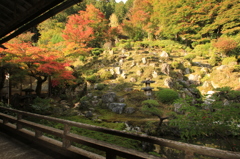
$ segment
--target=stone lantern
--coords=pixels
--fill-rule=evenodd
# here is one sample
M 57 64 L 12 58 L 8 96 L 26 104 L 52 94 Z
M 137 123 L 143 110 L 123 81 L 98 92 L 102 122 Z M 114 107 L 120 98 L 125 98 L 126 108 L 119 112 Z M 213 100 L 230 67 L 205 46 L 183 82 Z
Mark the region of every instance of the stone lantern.
M 141 88 L 141 90 L 144 90 L 144 94 L 149 97 L 147 98 L 150 99 L 151 99 L 152 93 L 152 91 L 153 87 L 150 87 L 150 83 L 155 83 L 155 81 L 147 80 L 141 82 L 144 83 L 145 83 L 145 87 Z

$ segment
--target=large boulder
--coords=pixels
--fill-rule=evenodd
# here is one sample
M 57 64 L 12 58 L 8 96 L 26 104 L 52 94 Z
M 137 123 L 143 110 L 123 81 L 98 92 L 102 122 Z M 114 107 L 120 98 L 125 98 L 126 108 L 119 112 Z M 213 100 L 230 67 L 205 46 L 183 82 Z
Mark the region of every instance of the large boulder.
M 190 74 L 188 78 L 189 82 L 192 84 L 199 85 L 200 83 L 201 76 L 197 74 Z
M 174 82 L 173 78 L 169 77 L 170 78 L 166 78 L 164 81 L 164 86 L 168 87 L 169 88 L 173 88 L 174 86 Z
M 116 101 L 117 97 L 116 93 L 114 92 L 110 92 L 108 93 L 107 93 L 103 95 L 102 96 L 102 102 L 105 103 L 112 103 Z
M 108 106 L 109 109 L 113 112 L 118 114 L 122 114 L 124 109 L 126 106 L 126 104 L 124 103 L 110 103 Z
M 126 115 L 127 114 L 131 114 L 135 112 L 137 110 L 135 108 L 131 107 L 127 107 L 125 110 Z
M 167 75 L 169 75 L 170 71 L 170 65 L 166 63 L 163 63 L 161 67 L 161 72 Z

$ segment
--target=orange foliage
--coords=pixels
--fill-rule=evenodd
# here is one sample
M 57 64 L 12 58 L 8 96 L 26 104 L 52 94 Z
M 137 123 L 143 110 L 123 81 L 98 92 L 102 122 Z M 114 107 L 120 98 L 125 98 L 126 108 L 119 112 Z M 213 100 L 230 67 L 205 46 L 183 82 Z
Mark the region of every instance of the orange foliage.
M 5 61 L 8 63 L 12 63 L 17 64 L 23 69 L 27 71 L 30 76 L 37 78 L 42 76 L 46 76 L 50 75 L 54 77 L 59 80 L 64 79 L 72 79 L 76 78 L 72 75 L 72 71 L 67 70 L 66 67 L 69 66 L 68 61 L 63 61 L 62 57 L 60 52 L 56 51 L 48 51 L 47 49 L 43 49 L 38 47 L 33 46 L 29 43 L 13 44 L 6 43 L 8 44 L 4 44 L 8 49 L 3 50 L 1 48 L 0 53 L 3 52 L 6 54 Z
M 221 52 L 226 54 L 236 48 L 238 44 L 235 40 L 228 38 L 227 38 L 222 37 L 218 39 L 213 45 L 215 47 L 221 51 Z

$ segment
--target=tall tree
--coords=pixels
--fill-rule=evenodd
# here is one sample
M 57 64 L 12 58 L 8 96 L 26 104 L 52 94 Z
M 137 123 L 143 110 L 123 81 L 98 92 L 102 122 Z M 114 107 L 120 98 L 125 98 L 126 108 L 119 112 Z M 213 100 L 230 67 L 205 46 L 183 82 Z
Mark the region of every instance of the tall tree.
M 147 37 L 149 29 L 151 24 L 150 23 L 150 18 L 152 10 L 151 1 L 149 0 L 143 0 L 145 1 L 139 0 L 135 0 L 133 6 L 128 13 L 127 19 L 124 22 L 124 26 L 123 28 L 126 33 L 132 38 L 135 40 L 140 40 L 144 38 L 145 37 Z
M 103 42 L 104 42 L 108 27 L 107 25 L 107 21 L 105 18 L 103 13 L 98 9 L 91 4 L 87 6 L 86 11 L 79 11 L 79 14 L 75 14 L 70 16 L 65 28 L 63 37 L 65 40 L 70 42 L 74 42 L 84 47 L 86 46 L 89 47 L 100 47 Z

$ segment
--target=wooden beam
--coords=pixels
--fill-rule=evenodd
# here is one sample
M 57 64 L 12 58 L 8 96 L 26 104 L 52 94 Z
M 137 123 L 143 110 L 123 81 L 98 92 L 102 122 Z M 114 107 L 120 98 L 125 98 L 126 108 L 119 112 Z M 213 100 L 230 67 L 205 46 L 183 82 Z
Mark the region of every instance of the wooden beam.
M 7 11 L 8 13 L 11 12 L 9 13 L 14 13 L 14 11 L 8 8 L 1 4 L 0 5 L 0 9 L 3 10 Z
M 0 40 L 0 44 L 1 44 L 8 41 L 13 38 L 22 33 L 28 29 L 34 26 L 35 26 L 40 23 L 56 14 L 69 7 L 77 3 L 82 2 L 82 0 L 68 0 L 64 2 L 59 5 L 58 5 L 50 10 L 49 10 L 43 14 L 26 24 L 24 23 L 22 27 L 20 25 L 20 28 L 11 34 L 5 37 Z

